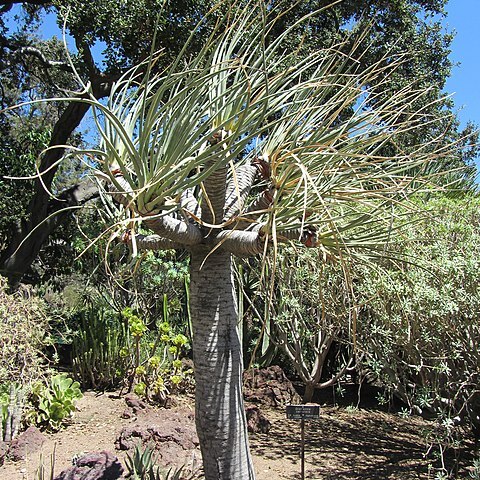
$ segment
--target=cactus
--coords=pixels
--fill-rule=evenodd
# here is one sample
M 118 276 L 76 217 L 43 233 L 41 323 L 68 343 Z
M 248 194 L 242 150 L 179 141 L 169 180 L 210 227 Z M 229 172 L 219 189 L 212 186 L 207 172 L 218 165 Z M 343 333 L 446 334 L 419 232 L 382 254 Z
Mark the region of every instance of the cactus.
M 117 385 L 123 380 L 126 370 L 125 359 L 120 356 L 122 349 L 128 346 L 128 334 L 123 322 L 106 317 L 104 310 L 92 307 L 82 316 L 82 328 L 74 339 L 73 344 L 73 375 L 81 384 L 83 388 L 92 388 L 96 389 L 109 388 Z
M 13 383 L 0 385 L 0 409 L 1 414 L 0 429 L 0 440 L 6 441 L 10 441 L 14 439 L 18 433 L 21 424 L 25 394 L 24 389 L 19 384 Z

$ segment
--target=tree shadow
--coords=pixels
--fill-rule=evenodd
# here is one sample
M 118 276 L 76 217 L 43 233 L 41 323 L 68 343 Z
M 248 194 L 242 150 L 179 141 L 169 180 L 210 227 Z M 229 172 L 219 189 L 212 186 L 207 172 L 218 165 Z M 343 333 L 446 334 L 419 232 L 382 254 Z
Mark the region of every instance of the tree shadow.
M 435 478 L 429 471 L 429 465 L 433 462 L 424 456 L 427 449 L 423 434 L 429 424 L 424 420 L 412 417 L 405 419 L 384 413 L 354 409 L 348 410 L 332 407 L 326 407 L 321 410 L 320 419 L 306 423 L 305 436 L 306 479 L 399 479 L 406 480 Z M 252 437 L 252 449 L 255 454 L 270 460 L 282 460 L 298 467 L 298 473 L 288 478 L 300 479 L 300 423 L 286 419 L 282 411 L 267 412 L 272 424 L 269 434 L 257 434 Z M 471 454 L 467 451 L 462 453 L 465 460 L 471 459 Z

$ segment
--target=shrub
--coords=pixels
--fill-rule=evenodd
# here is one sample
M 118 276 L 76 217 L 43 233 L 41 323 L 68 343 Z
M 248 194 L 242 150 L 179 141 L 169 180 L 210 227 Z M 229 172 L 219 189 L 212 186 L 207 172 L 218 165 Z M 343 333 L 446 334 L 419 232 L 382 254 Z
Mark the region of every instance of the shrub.
M 64 421 L 68 419 L 72 415 L 75 410 L 75 402 L 82 397 L 79 383 L 74 381 L 65 374 L 58 374 L 51 377 L 46 384 L 39 382 L 32 387 L 31 398 L 31 402 L 33 406 L 27 414 L 27 420 L 36 425 L 51 430 L 58 430 Z
M 431 200 L 429 206 L 435 219 L 417 223 L 406 231 L 408 241 L 403 246 L 403 252 L 417 264 L 386 265 L 384 269 L 362 275 L 358 283 L 361 297 L 367 300 L 361 314 L 359 342 L 367 353 L 366 359 L 370 368 L 380 380 L 414 410 L 440 413 L 445 417 L 462 416 L 480 427 L 480 396 L 478 389 L 480 378 L 480 354 L 478 350 L 480 339 L 480 291 L 478 287 L 478 272 L 480 268 L 480 231 L 478 227 L 480 200 L 469 197 L 463 200 L 442 198 Z
M 48 336 L 49 328 L 48 320 L 45 314 L 43 301 L 33 296 L 26 288 L 14 294 L 7 294 L 7 281 L 0 276 L 0 384 L 11 382 L 17 382 L 24 385 L 36 380 L 42 375 L 42 371 L 45 367 L 45 357 L 42 350 L 49 342 Z
M 93 304 L 82 313 L 81 328 L 73 340 L 73 369 L 74 375 L 84 388 L 112 388 L 122 383 L 138 395 L 164 403 L 170 393 L 184 391 L 193 384 L 193 371 L 185 366 L 182 358 L 189 349 L 189 343 L 187 337 L 174 331 L 167 320 L 154 326 L 156 330 L 149 330 L 144 320 L 130 308 L 125 308 L 120 315 L 112 312 Z M 164 305 L 164 319 L 168 318 L 168 303 L 165 296 Z
M 121 353 L 129 362 L 129 389 L 133 388 L 135 393 L 140 396 L 144 396 L 150 400 L 154 399 L 164 404 L 169 394 L 183 392 L 189 389 L 193 383 L 193 369 L 185 368 L 185 364 L 182 359 L 189 347 L 188 337 L 175 332 L 167 320 L 158 324 L 155 332 L 149 332 L 141 318 L 134 314 L 132 309 L 128 308 L 121 312 L 128 325 L 130 337 L 132 341 L 129 348 L 124 349 Z M 169 318 L 165 309 L 164 319 Z
M 426 437 L 430 452 L 437 450 L 442 461 L 447 448 L 456 448 L 464 440 L 465 434 L 457 425 L 469 425 L 476 438 L 480 436 L 480 323 L 480 290 L 477 285 L 480 262 L 479 197 L 468 196 L 462 199 L 434 198 L 427 203 L 431 213 L 430 218 L 415 222 L 408 228 L 404 229 L 405 241 L 398 243 L 399 251 L 413 262 L 402 263 L 385 260 L 381 269 L 356 272 L 357 300 L 362 304 L 357 341 L 360 350 L 364 352 L 364 367 L 386 391 L 382 399 L 386 404 L 395 394 L 407 405 L 409 411 L 437 417 Z M 443 463 L 439 475 L 445 473 Z

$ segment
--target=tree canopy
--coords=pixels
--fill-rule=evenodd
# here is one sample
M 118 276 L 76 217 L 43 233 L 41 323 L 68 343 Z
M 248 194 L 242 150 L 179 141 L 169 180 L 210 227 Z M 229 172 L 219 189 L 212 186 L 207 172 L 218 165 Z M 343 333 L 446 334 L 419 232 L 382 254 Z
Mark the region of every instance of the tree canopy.
M 43 40 L 36 32 L 42 27 L 46 14 L 56 17 L 59 27 L 64 25 L 74 44 L 73 64 L 84 82 L 90 82 L 98 99 L 109 93 L 112 82 L 130 67 L 148 57 L 156 25 L 156 46 L 164 51 L 158 62 L 158 68 L 168 65 L 187 42 L 188 56 L 199 50 L 229 6 L 227 1 L 212 11 L 215 2 L 204 0 L 122 2 L 114 0 L 105 2 L 51 1 L 0 2 L 0 75 L 2 79 L 2 106 L 7 107 L 24 100 L 64 95 L 65 89 L 73 92 L 79 87 L 60 40 Z M 302 52 L 308 52 L 335 44 L 342 44 L 345 52 L 352 53 L 351 31 L 362 31 L 369 22 L 374 24 L 358 47 L 355 62 L 364 70 L 387 56 L 410 51 L 388 80 L 377 84 L 378 95 L 369 97 L 369 102 L 380 102 L 394 91 L 399 91 L 414 80 L 420 89 L 428 83 L 431 92 L 416 99 L 426 118 L 442 117 L 442 122 L 425 122 L 424 128 L 418 131 L 424 141 L 436 139 L 442 131 L 443 138 L 454 141 L 468 133 L 460 131 L 451 100 L 443 96 L 442 89 L 452 67 L 448 55 L 452 35 L 443 30 L 439 19 L 445 14 L 445 1 L 416 1 L 380 2 L 368 0 L 357 2 L 344 0 L 310 17 L 308 27 L 298 26 L 281 42 L 286 53 L 300 43 Z M 68 218 L 68 214 L 60 215 L 57 220 L 47 219 L 52 212 L 61 209 L 59 203 L 51 199 L 40 182 L 34 182 L 30 203 L 22 215 L 16 216 L 20 223 L 1 255 L 3 273 L 17 279 L 25 273 L 53 230 Z M 50 104 L 36 105 L 21 112 L 21 122 L 30 127 L 32 122 L 43 121 L 45 131 L 51 131 L 50 145 L 64 145 L 78 128 L 89 107 L 85 105 Z M 304 15 L 326 6 L 329 2 L 319 0 L 293 3 L 279 0 L 271 3 L 271 8 L 285 13 L 272 28 L 266 41 L 272 41 Z M 92 186 L 84 184 L 63 193 L 62 207 L 80 205 L 96 195 Z M 50 169 L 43 182 L 47 188 L 51 187 L 57 168 L 55 164 L 65 151 L 60 147 L 43 155 L 39 170 Z M 452 167 L 467 166 L 471 169 L 460 174 L 470 183 L 475 151 L 473 147 L 469 149 L 460 148 L 450 159 Z M 15 136 L 17 122 L 9 115 L 1 114 L 5 134 Z M 193 28 L 208 11 L 208 18 L 196 32 L 195 36 L 186 42 Z M 405 146 L 419 143 L 419 139 L 406 132 L 402 141 Z M 399 148 L 398 144 L 385 146 L 387 155 Z M 37 234 L 22 242 L 34 228 Z M 16 29 L 12 27 L 11 15 L 15 15 Z M 470 136 L 463 144 L 474 142 Z

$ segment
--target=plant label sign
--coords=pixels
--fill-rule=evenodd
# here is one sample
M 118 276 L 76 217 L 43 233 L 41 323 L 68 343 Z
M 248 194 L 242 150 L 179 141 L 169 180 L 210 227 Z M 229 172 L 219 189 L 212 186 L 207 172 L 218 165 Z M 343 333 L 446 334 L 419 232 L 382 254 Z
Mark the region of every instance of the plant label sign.
M 311 420 L 318 419 L 320 414 L 320 406 L 313 404 L 306 405 L 306 404 L 299 405 L 286 405 L 286 411 L 287 419 L 296 420 L 301 420 L 301 446 L 300 450 L 301 468 L 301 480 L 305 480 L 305 420 Z
M 320 405 L 301 405 L 286 405 L 286 411 L 287 419 L 298 420 L 309 420 L 318 419 L 320 414 Z

